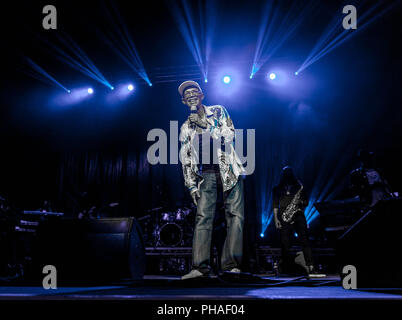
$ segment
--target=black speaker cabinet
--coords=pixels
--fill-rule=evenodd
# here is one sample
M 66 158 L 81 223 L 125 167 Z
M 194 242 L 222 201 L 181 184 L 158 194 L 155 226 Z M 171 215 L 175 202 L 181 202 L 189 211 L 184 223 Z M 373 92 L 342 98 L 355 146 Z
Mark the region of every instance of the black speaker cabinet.
M 38 238 L 35 245 L 34 263 L 37 273 L 46 265 L 54 265 L 57 270 L 58 281 L 69 280 L 120 280 L 124 279 L 137 280 L 142 279 L 145 271 L 145 251 L 140 228 L 135 219 L 131 217 L 125 218 L 111 218 L 92 220 L 66 219 L 54 219 L 43 222 L 38 231 Z
M 401 248 L 402 218 L 402 199 L 381 200 L 346 232 L 337 240 L 337 253 L 341 269 L 346 265 L 352 265 L 356 267 L 357 273 L 357 288 L 402 288 L 402 265 Z

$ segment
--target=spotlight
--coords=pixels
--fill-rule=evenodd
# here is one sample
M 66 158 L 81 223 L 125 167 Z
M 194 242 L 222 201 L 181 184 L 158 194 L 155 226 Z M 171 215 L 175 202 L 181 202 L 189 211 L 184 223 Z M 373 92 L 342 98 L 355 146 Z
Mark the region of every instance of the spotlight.
M 251 76 L 248 78 L 252 79 L 253 77 L 253 75 L 249 75 Z
M 264 237 L 264 233 L 261 233 L 260 236 L 262 239 Z
M 276 74 L 274 73 L 270 73 L 269 76 L 270 79 L 273 80 L 276 78 Z
M 92 88 L 88 88 L 87 92 L 90 94 L 93 94 L 94 90 Z
M 152 86 L 152 83 L 149 83 L 149 86 Z
M 223 82 L 226 84 L 228 84 L 232 81 L 231 80 L 230 76 L 225 76 L 223 78 Z
M 297 76 L 298 74 L 297 70 L 294 74 Z
M 109 88 L 112 90 L 114 90 L 114 87 L 112 86 Z
M 204 81 L 206 84 L 208 82 L 207 78 L 205 78 Z
M 67 90 L 68 93 L 71 93 L 71 90 Z
M 131 83 L 130 86 L 129 84 L 127 88 L 129 91 L 133 91 L 134 87 Z
M 295 237 L 298 237 L 298 234 L 296 233 L 294 233 Z

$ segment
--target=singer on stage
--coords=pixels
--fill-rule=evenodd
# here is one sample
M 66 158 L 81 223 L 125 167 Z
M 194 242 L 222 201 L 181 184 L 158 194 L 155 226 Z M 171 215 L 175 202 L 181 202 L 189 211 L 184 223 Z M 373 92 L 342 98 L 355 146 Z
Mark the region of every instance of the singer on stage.
M 202 104 L 204 97 L 202 90 L 198 83 L 193 81 L 185 81 L 179 86 L 178 90 L 182 98 L 182 102 L 189 107 L 191 113 L 186 121 L 182 125 L 179 138 L 181 143 L 180 156 L 182 164 L 185 185 L 188 189 L 193 200 L 197 207 L 195 229 L 193 237 L 192 260 L 192 270 L 182 278 L 183 280 L 211 276 L 210 252 L 212 231 L 218 193 L 219 189 L 222 189 L 227 227 L 227 234 L 221 258 L 221 265 L 222 271 L 236 274 L 240 273 L 240 265 L 242 256 L 243 238 L 244 205 L 242 176 L 244 169 L 234 149 L 234 140 L 235 132 L 232 120 L 224 107 L 219 105 L 207 106 Z

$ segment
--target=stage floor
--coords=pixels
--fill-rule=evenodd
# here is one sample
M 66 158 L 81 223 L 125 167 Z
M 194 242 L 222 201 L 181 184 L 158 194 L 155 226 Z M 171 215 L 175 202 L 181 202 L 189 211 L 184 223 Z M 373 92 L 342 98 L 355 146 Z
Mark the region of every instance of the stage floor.
M 144 281 L 137 283 L 110 285 L 92 285 L 60 286 L 56 289 L 45 290 L 41 287 L 31 286 L 0 285 L 0 300 L 113 300 L 248 300 L 258 300 L 262 299 L 271 300 L 339 300 L 402 300 L 402 291 L 394 289 L 381 289 L 347 290 L 343 289 L 338 276 L 329 276 L 318 279 L 297 278 L 293 277 L 284 278 L 265 276 L 261 275 L 253 278 L 224 281 L 217 279 L 205 281 L 182 281 L 176 276 L 144 276 Z

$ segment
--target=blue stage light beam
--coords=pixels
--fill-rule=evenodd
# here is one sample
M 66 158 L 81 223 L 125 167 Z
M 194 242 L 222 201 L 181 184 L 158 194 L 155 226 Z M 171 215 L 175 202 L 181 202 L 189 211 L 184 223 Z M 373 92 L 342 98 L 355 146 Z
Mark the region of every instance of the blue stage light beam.
M 361 16 L 359 20 L 359 28 L 350 32 L 350 30 L 344 30 L 338 35 L 328 44 L 322 49 L 318 55 L 313 58 L 310 62 L 313 63 L 317 61 L 322 57 L 337 47 L 341 44 L 357 34 L 358 31 L 362 31 L 365 28 L 375 20 L 383 15 L 390 10 L 392 6 L 386 8 L 379 12 L 378 13 L 378 8 L 381 3 L 379 2 L 372 7 Z M 374 13 L 376 15 L 370 18 L 369 16 Z
M 105 5 L 104 10 L 109 22 L 108 26 L 112 26 L 112 28 L 100 32 L 100 36 L 120 58 L 150 86 L 153 86 L 143 64 L 142 59 L 122 16 L 114 3 L 110 1 L 110 11 Z
M 33 72 L 26 72 L 26 73 L 39 80 L 55 86 L 60 88 L 64 90 L 69 93 L 72 92 L 64 86 L 52 76 L 41 67 L 28 57 L 24 56 L 24 59 L 26 63 L 30 68 Z
M 34 35 L 47 46 L 47 48 L 57 53 L 56 58 L 61 61 L 65 63 L 75 69 L 106 86 L 109 88 L 112 88 L 112 86 L 86 54 L 73 39 L 64 32 L 61 31 L 56 33 L 57 38 L 64 48 L 52 43 L 46 38 L 42 37 L 37 34 Z
M 264 159 L 263 161 L 259 161 L 258 164 L 259 179 L 261 182 L 256 185 L 257 205 L 257 211 L 261 213 L 261 223 L 262 227 L 261 232 L 265 233 L 265 231 L 274 219 L 273 208 L 273 189 L 279 182 L 282 169 L 285 165 L 290 165 L 294 170 L 297 177 L 303 181 L 301 174 L 303 171 L 306 150 L 300 143 L 300 148 L 296 149 L 287 144 L 281 144 L 279 148 L 273 144 L 271 140 L 267 140 L 265 144 L 260 149 L 260 159 Z M 280 139 L 284 139 L 283 135 Z
M 309 225 L 319 216 L 319 212 L 314 208 L 314 202 L 326 201 L 334 199 L 343 191 L 348 181 L 350 171 L 354 168 L 350 168 L 351 157 L 358 148 L 361 142 L 364 141 L 365 134 L 363 130 L 357 134 L 353 128 L 350 133 L 344 134 L 350 139 L 342 139 L 343 143 L 339 143 L 339 135 L 334 135 L 332 139 L 326 141 L 326 149 L 323 149 L 317 162 L 319 165 L 314 164 L 313 168 L 306 167 L 306 155 L 312 152 L 314 144 L 309 145 L 302 142 L 303 141 L 302 134 L 300 137 L 300 143 L 296 140 L 294 145 L 287 143 L 274 144 L 274 141 L 278 140 L 282 142 L 291 137 L 293 140 L 297 139 L 293 132 L 280 131 L 278 136 L 273 139 L 267 137 L 263 145 L 260 146 L 259 159 L 256 163 L 259 174 L 255 192 L 256 196 L 257 212 L 261 213 L 261 232 L 266 233 L 265 231 L 273 219 L 273 198 L 272 191 L 275 185 L 277 185 L 280 179 L 281 170 L 285 165 L 289 165 L 293 168 L 296 175 L 305 185 L 309 198 L 304 214 Z M 310 184 L 306 184 L 309 180 L 313 182 Z
M 328 39 L 330 39 L 332 34 L 336 33 L 336 28 L 338 27 L 338 23 L 342 18 L 339 12 L 338 13 L 334 15 L 331 21 L 323 32 L 320 38 L 314 46 L 313 48 L 306 59 L 303 63 L 302 66 L 319 52 L 323 45 L 328 42 Z M 295 73 L 299 74 L 301 67 L 295 72 Z
M 56 34 L 58 35 L 60 41 L 64 44 L 66 48 L 69 48 L 72 52 L 78 59 L 78 63 L 75 64 L 76 68 L 77 69 L 111 89 L 114 87 L 110 83 L 87 55 L 71 37 L 65 33 L 60 32 Z
M 272 29 L 272 23 L 268 23 L 271 12 L 273 8 L 273 2 L 267 1 L 266 0 L 265 6 L 262 12 L 262 19 L 259 30 L 254 58 L 251 72 L 250 77 L 250 79 L 252 79 L 254 75 L 258 70 L 257 69 L 257 61 L 258 61 L 261 54 L 263 43 L 267 42 L 266 41 L 266 38 L 269 37 Z
M 216 6 L 216 0 L 207 0 L 205 1 L 199 1 L 200 24 L 201 44 L 201 48 L 204 44 L 204 62 L 205 81 L 206 83 L 209 75 L 209 68 L 210 56 L 212 49 L 212 43 L 214 35 L 216 24 L 217 11 Z M 204 10 L 202 9 L 204 4 Z
M 347 165 L 349 160 L 347 156 L 340 157 L 336 155 L 343 154 L 348 155 L 353 154 L 355 149 L 357 148 L 358 142 L 361 137 L 362 133 L 354 135 L 353 140 L 350 140 L 342 146 L 339 146 L 337 150 L 333 148 L 324 153 L 325 157 L 321 161 L 322 165 L 317 168 L 317 175 L 314 180 L 314 185 L 310 194 L 309 203 L 305 210 L 305 216 L 309 225 L 319 214 L 315 208 L 313 203 L 332 200 L 345 186 L 348 180 L 348 175 L 351 169 Z M 338 160 L 334 166 L 330 167 L 331 159 L 337 158 Z M 336 177 L 344 177 L 341 179 L 335 180 Z
M 365 11 L 360 17 L 358 15 L 357 29 L 351 30 L 346 30 L 340 25 L 344 16 L 341 9 L 333 18 L 305 60 L 296 72 L 298 74 L 346 41 L 355 36 L 361 31 L 395 7 L 398 1 L 388 4 L 382 9 L 383 3 L 379 1 Z M 358 8 L 357 12 L 361 12 L 361 8 Z
M 267 161 L 258 168 L 260 175 L 261 179 L 261 183 L 257 184 L 257 208 L 258 212 L 261 212 L 261 232 L 264 233 L 272 221 L 273 219 L 273 201 L 272 192 L 275 182 L 279 179 L 279 175 L 280 169 L 269 165 L 265 165 L 265 163 L 270 164 L 277 164 L 276 158 L 274 160 L 275 154 L 268 143 L 265 148 L 261 148 L 261 158 Z
M 315 2 L 310 0 L 307 4 L 301 2 L 293 1 L 291 7 L 286 11 L 286 15 L 280 14 L 279 2 L 271 1 L 266 1 L 264 9 L 262 11 L 262 19 L 259 30 L 254 58 L 250 75 L 250 79 L 254 78 L 255 73 L 259 71 L 262 66 L 270 59 L 283 44 L 286 41 L 292 36 L 301 24 L 307 17 L 311 16 L 312 12 L 316 7 Z
M 179 1 L 166 1 L 166 4 L 170 11 L 174 19 L 179 30 L 200 70 L 204 79 L 208 79 L 208 69 L 214 31 L 216 23 L 216 1 L 214 0 L 198 1 L 197 13 L 199 14 L 198 19 L 198 24 L 193 14 L 194 8 L 191 7 L 191 2 L 184 0 Z

